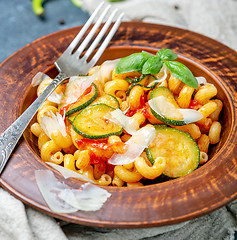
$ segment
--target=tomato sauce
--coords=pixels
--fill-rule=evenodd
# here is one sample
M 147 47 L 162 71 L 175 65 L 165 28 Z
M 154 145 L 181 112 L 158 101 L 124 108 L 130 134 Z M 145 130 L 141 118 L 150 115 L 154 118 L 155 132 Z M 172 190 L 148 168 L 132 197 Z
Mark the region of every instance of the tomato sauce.
M 140 100 L 140 104 L 138 108 L 133 110 L 129 109 L 125 114 L 126 116 L 131 117 L 136 113 L 140 111 L 143 111 L 141 110 L 145 107 L 146 101 L 145 100 L 145 96 L 141 96 Z
M 84 138 L 82 139 L 76 140 L 77 145 L 79 149 L 88 150 L 89 150 L 90 160 L 90 164 L 100 164 L 106 161 L 111 157 L 114 152 L 112 149 L 113 146 L 118 146 L 122 144 L 122 146 L 125 146 L 125 144 L 121 142 L 110 144 L 107 143 L 108 140 L 106 139 L 95 139 L 97 140 Z
M 189 108 L 191 109 L 195 109 L 199 104 L 200 103 L 196 100 L 191 100 L 190 103 Z

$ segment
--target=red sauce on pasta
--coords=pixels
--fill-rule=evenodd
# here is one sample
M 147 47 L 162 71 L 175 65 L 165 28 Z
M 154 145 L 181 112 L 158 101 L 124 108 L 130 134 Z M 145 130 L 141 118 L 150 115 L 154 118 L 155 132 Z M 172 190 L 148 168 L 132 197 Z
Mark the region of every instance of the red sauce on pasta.
M 195 109 L 199 104 L 200 103 L 196 100 L 191 100 L 190 103 L 189 108 L 191 109 Z
M 111 157 L 114 152 L 112 149 L 113 146 L 124 146 L 126 145 L 122 142 L 119 142 L 111 144 L 109 144 L 107 143 L 108 139 L 95 139 L 97 140 L 84 138 L 82 139 L 76 140 L 76 143 L 79 149 L 85 149 L 89 150 L 90 160 L 90 164 L 101 164 L 101 163 L 106 161 Z
M 142 112 L 146 119 L 149 119 L 150 117 L 150 112 L 149 111 L 150 107 L 148 103 L 146 103 L 144 109 L 143 107 Z
M 140 111 L 142 111 L 142 110 L 145 106 L 146 103 L 145 96 L 141 96 L 140 100 L 140 104 L 138 108 L 133 110 L 129 109 L 125 114 L 126 116 L 131 117 L 136 113 Z

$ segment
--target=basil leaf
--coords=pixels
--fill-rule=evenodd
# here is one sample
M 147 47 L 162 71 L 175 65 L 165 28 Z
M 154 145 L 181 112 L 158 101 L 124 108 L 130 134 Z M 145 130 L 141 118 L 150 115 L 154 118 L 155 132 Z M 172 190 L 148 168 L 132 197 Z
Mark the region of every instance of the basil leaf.
M 183 82 L 187 85 L 196 89 L 198 88 L 198 82 L 194 76 L 193 75 L 191 71 L 183 64 L 179 62 L 175 61 L 167 61 L 169 62 L 165 62 L 165 63 L 168 68 L 172 73 L 173 76 L 177 78 Z
M 161 50 L 157 52 L 157 56 L 160 57 L 161 60 L 164 61 L 171 61 L 176 59 L 177 58 L 177 54 L 176 54 L 170 49 L 161 49 Z
M 142 68 L 144 64 L 149 58 L 153 57 L 152 55 L 146 52 L 142 52 L 138 53 L 135 53 L 128 56 L 120 59 L 116 66 L 115 72 L 118 74 L 135 71 L 142 72 Z
M 142 70 L 142 74 L 155 74 L 159 73 L 163 65 L 163 63 L 159 57 L 151 57 L 153 58 L 149 58 L 144 64 Z

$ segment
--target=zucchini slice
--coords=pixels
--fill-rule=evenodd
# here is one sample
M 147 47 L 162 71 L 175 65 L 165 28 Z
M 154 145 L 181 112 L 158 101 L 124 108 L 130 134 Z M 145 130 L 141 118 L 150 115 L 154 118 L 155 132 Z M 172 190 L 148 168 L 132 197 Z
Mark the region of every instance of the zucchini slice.
M 116 109 L 119 109 L 120 107 L 119 103 L 116 97 L 112 95 L 108 94 L 105 94 L 96 99 L 93 103 L 94 104 L 92 105 L 97 104 L 103 103 Z
M 155 125 L 156 131 L 156 135 L 154 139 L 149 146 L 150 153 L 155 160 L 159 156 L 166 158 L 166 166 L 164 170 L 163 174 L 171 178 L 176 178 L 184 176 L 190 173 L 195 170 L 198 166 L 200 158 L 200 151 L 196 143 L 193 139 L 188 133 L 169 127 L 162 125 Z
M 66 116 L 69 116 L 73 114 L 78 112 L 92 103 L 98 96 L 98 90 L 95 84 L 93 82 L 90 88 L 86 89 L 85 91 L 77 100 L 76 102 L 69 105 L 66 110 Z
M 175 100 L 172 92 L 167 88 L 163 86 L 162 86 L 155 88 L 151 93 L 149 103 L 152 114 L 158 119 L 168 125 L 172 125 L 177 126 L 184 125 L 186 124 L 184 120 L 183 119 L 183 115 L 178 111 L 179 107 Z M 150 100 L 152 100 L 153 98 L 153 104 L 151 104 Z
M 81 111 L 74 119 L 72 123 L 72 126 L 75 131 L 83 136 L 83 137 L 91 139 L 95 139 L 106 138 L 110 136 L 111 135 L 119 135 L 121 134 L 123 130 L 122 126 L 113 122 L 109 121 L 107 117 L 105 116 L 109 116 L 111 112 L 115 110 L 114 108 L 102 103 L 98 104 L 89 106 Z

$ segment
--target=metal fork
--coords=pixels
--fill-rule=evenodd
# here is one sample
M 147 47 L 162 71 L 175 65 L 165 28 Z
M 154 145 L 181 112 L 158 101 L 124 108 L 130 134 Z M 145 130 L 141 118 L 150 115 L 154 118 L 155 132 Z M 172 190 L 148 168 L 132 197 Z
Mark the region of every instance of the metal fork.
M 0 173 L 1 173 L 18 141 L 40 106 L 60 83 L 71 76 L 78 75 L 86 75 L 90 69 L 94 66 L 102 54 L 117 30 L 122 20 L 123 13 L 118 16 L 107 36 L 90 61 L 87 61 L 105 34 L 108 29 L 113 23 L 113 19 L 117 12 L 117 8 L 113 11 L 96 37 L 84 55 L 80 57 L 88 44 L 91 40 L 99 27 L 101 25 L 111 6 L 105 7 L 103 1 L 96 9 L 79 33 L 55 63 L 56 68 L 58 69 L 59 73 L 44 91 L 29 107 L 12 125 L 8 127 L 6 131 L 1 134 L 0 139 Z M 104 9 L 97 21 L 83 41 L 77 49 L 76 48 L 79 42 L 95 19 L 102 10 L 104 7 Z

